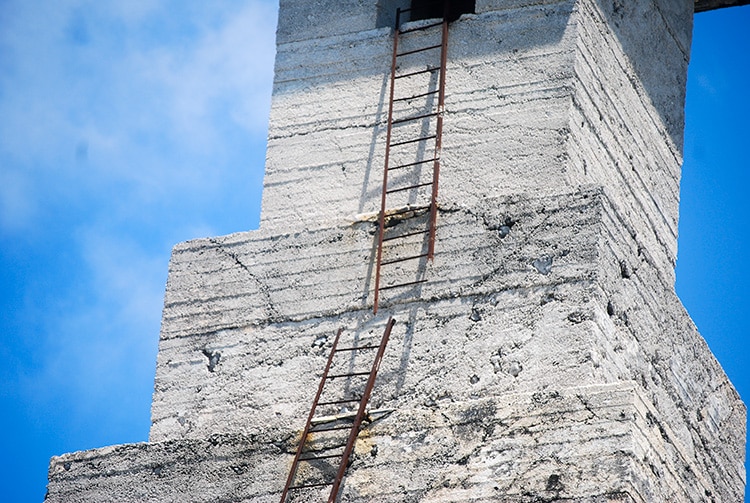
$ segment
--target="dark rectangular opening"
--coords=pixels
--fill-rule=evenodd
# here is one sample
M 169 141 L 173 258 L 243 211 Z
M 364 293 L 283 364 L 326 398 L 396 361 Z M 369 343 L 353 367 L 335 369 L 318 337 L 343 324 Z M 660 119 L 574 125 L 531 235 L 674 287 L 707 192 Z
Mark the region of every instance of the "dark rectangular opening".
M 459 18 L 462 14 L 475 12 L 475 0 L 412 0 L 411 5 L 410 20 L 416 20 L 436 18 L 442 18 L 447 9 L 447 16 L 448 21 L 453 21 Z

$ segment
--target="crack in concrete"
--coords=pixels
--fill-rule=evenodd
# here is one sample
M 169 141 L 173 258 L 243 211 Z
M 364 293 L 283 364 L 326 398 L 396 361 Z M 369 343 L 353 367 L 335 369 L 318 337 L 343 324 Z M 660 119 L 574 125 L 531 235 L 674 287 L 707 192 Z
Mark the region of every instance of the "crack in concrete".
M 215 250 L 232 259 L 240 268 L 244 270 L 253 281 L 258 285 L 258 289 L 265 299 L 266 319 L 266 324 L 274 323 L 280 321 L 281 317 L 274 304 L 268 286 L 257 277 L 239 258 L 236 254 L 226 249 L 224 245 L 215 238 L 208 238 L 208 241 L 216 246 Z

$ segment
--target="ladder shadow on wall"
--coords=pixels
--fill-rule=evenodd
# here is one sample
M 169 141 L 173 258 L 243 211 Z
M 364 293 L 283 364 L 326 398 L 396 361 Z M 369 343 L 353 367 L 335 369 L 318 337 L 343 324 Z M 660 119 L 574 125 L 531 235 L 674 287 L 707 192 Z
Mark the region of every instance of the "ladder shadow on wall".
M 358 207 L 358 213 L 362 214 L 371 211 L 367 206 L 368 202 L 371 203 L 379 197 L 381 189 L 380 181 L 376 182 L 373 187 L 369 187 L 373 168 L 377 171 L 374 173 L 379 174 L 382 170 L 382 152 L 384 149 L 378 141 L 378 138 L 385 135 L 386 131 L 387 109 L 386 109 L 390 75 L 388 70 L 383 74 L 383 79 L 380 88 L 378 107 L 375 114 L 373 131 L 371 137 L 370 146 L 364 172 L 364 178 L 361 189 Z
M 399 292 L 388 296 L 380 302 L 383 308 L 394 308 L 405 301 L 421 299 L 426 275 L 430 268 L 430 260 L 425 256 L 418 260 L 417 268 L 408 268 L 416 274 L 407 280 L 415 283 L 406 289 L 401 288 Z M 362 309 L 370 309 L 372 306 L 370 302 L 373 291 L 372 287 L 373 275 L 376 264 L 375 256 L 378 245 L 378 229 L 376 224 L 372 224 L 372 238 L 370 250 L 370 257 L 363 288 L 360 298 Z M 423 221 L 429 219 L 429 211 L 425 208 L 418 217 L 403 220 L 395 225 L 409 225 L 413 227 L 424 227 Z M 420 254 L 425 255 L 429 245 L 428 237 L 424 237 L 420 243 L 416 243 L 420 248 Z

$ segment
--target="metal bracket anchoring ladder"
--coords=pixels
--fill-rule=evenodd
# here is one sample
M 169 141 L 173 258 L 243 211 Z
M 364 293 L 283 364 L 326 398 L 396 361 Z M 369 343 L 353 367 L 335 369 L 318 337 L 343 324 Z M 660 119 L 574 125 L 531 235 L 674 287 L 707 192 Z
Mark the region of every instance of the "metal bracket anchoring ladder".
M 343 330 L 339 330 L 334 340 L 328 360 L 312 406 L 281 497 L 281 502 L 294 501 L 293 492 L 302 497 L 301 491 L 319 489 L 331 485 L 328 503 L 335 502 L 363 421 L 368 419 L 366 409 L 383 355 L 395 321 L 391 316 L 387 323 L 379 344 L 355 342 L 350 346 L 340 348 L 339 343 Z M 369 371 L 360 371 L 350 368 L 340 372 L 337 368 L 336 355 L 350 355 L 349 366 L 353 363 L 354 355 L 362 351 L 376 351 Z M 368 377 L 362 392 L 351 390 L 359 387 L 351 382 L 364 378 Z M 299 474 L 298 470 L 303 463 L 309 466 L 306 474 Z M 348 405 L 359 404 L 356 413 L 349 413 Z M 317 415 L 320 410 L 335 411 L 324 416 Z M 338 460 L 338 469 L 333 473 L 331 469 Z M 346 382 L 345 387 L 336 387 L 335 383 Z M 314 433 L 316 438 L 310 439 Z
M 420 277 L 419 266 L 415 267 L 416 277 L 407 281 L 383 283 L 383 266 L 433 259 L 437 213 L 437 202 L 445 92 L 445 77 L 448 36 L 447 1 L 443 20 L 437 22 L 427 20 L 406 29 L 401 30 L 401 16 L 412 9 L 397 9 L 391 69 L 386 145 L 378 239 L 373 311 L 377 314 L 381 291 L 414 286 L 427 280 Z M 416 215 L 424 215 L 427 219 L 426 227 L 413 225 L 401 226 L 392 224 Z M 417 236 L 427 237 L 426 247 L 423 239 L 416 243 L 409 243 L 409 237 L 414 241 Z M 440 27 L 439 43 L 435 38 L 436 27 Z M 403 252 L 416 246 L 417 252 Z M 397 82 L 400 93 L 396 92 Z

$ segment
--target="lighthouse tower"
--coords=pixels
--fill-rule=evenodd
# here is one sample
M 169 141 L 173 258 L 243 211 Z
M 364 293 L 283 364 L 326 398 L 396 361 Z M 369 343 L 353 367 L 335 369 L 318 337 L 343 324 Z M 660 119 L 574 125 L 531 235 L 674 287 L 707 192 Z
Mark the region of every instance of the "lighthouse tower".
M 160 338 L 149 442 L 63 455 L 52 460 L 47 502 L 263 502 L 296 501 L 387 502 L 734 502 L 743 500 L 746 408 L 674 293 L 685 90 L 694 10 L 720 7 L 732 2 L 680 0 L 454 0 L 447 4 L 422 0 L 280 0 L 276 63 L 260 230 L 177 244 L 171 259 Z

